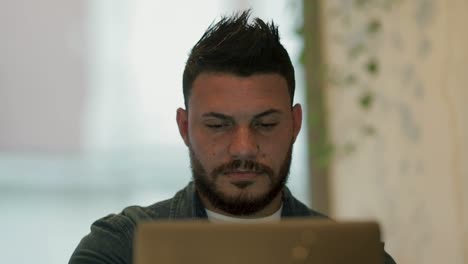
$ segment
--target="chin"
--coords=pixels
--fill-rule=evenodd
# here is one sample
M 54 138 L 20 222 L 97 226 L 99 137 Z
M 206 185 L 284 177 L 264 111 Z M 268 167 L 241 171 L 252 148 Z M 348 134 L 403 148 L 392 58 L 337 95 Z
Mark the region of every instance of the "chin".
M 271 190 L 271 184 L 257 181 L 238 181 L 234 182 L 225 182 L 220 184 L 216 184 L 216 192 L 220 194 L 220 196 L 227 198 L 229 200 L 245 201 L 260 200 L 264 199 L 268 194 Z

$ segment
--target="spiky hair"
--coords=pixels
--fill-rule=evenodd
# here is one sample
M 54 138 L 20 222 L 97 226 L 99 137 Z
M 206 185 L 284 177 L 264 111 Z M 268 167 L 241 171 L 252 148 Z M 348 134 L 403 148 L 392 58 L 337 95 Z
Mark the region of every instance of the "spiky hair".
M 222 17 L 219 22 L 210 25 L 199 41 L 195 45 L 191 51 L 188 59 L 186 63 L 183 75 L 183 89 L 185 106 L 187 109 L 192 85 L 200 73 L 210 72 L 229 73 L 245 77 L 255 74 L 268 73 L 277 73 L 284 77 L 288 85 L 288 90 L 292 105 L 295 88 L 295 84 L 294 69 L 286 49 L 281 44 L 277 26 L 272 22 L 266 23 L 259 18 L 255 18 L 252 22 L 249 22 L 251 11 L 247 10 L 228 17 Z

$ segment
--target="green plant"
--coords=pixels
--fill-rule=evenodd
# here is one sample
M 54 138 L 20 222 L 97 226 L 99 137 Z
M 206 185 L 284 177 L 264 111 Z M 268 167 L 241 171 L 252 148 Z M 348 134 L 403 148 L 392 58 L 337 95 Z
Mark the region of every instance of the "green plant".
M 382 66 L 378 53 L 382 33 L 385 26 L 383 16 L 403 0 L 362 0 L 334 1 L 330 10 L 319 9 L 321 1 L 314 1 L 304 0 L 304 26 L 297 32 L 303 36 L 305 43 L 301 61 L 306 67 L 320 69 L 313 72 L 306 70 L 311 75 L 317 74 L 322 76 L 308 77 L 309 109 L 309 128 L 314 131 L 309 136 L 311 144 L 310 151 L 315 166 L 328 167 L 334 154 L 338 152 L 348 154 L 355 152 L 359 147 L 360 140 L 374 135 L 378 132 L 373 124 L 362 121 L 375 108 L 377 88 L 373 84 L 380 74 Z M 328 135 L 325 89 L 333 86 L 337 89 L 354 89 L 358 95 L 355 100 L 362 117 L 355 124 L 355 129 L 360 130 L 361 139 L 355 139 L 339 146 L 330 142 Z M 340 49 L 345 52 L 347 64 L 341 65 L 329 65 L 323 57 L 323 51 L 321 46 L 313 43 L 321 43 L 323 37 L 321 28 L 324 24 L 319 20 L 325 17 L 341 27 L 340 35 L 335 36 Z M 325 16 L 316 14 L 309 16 L 309 12 L 318 12 L 315 9 L 325 12 Z

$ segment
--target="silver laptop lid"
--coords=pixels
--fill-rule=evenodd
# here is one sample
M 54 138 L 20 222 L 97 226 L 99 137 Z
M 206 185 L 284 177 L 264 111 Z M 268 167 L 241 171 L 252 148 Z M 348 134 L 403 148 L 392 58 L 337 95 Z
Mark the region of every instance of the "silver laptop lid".
M 182 221 L 160 222 L 148 222 L 140 224 L 137 228 L 134 243 L 134 264 L 153 264 L 157 263 L 174 264 L 189 263 L 220 264 L 248 263 L 263 264 L 308 263 L 333 264 L 351 263 L 368 264 L 382 263 L 383 248 L 380 242 L 379 226 L 374 222 L 334 222 L 325 220 L 296 219 L 292 220 L 285 220 L 275 223 L 247 224 L 216 224 L 205 222 Z

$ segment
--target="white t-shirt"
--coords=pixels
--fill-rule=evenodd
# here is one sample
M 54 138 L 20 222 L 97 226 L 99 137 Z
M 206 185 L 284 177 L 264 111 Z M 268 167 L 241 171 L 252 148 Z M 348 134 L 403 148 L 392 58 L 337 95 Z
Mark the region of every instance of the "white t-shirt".
M 271 215 L 265 217 L 257 218 L 241 218 L 228 216 L 217 213 L 209 210 L 205 208 L 208 218 L 209 221 L 215 223 L 250 223 L 269 222 L 280 221 L 281 217 L 282 205 L 281 206 L 276 212 Z

